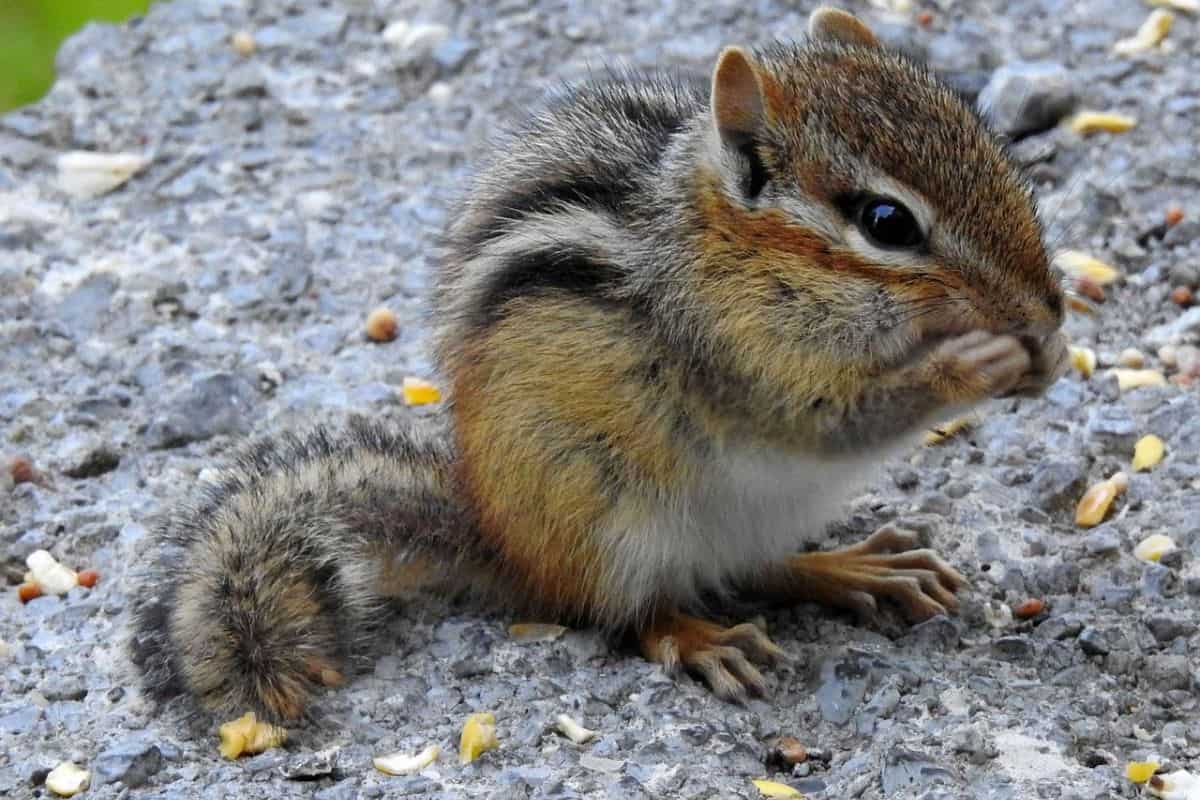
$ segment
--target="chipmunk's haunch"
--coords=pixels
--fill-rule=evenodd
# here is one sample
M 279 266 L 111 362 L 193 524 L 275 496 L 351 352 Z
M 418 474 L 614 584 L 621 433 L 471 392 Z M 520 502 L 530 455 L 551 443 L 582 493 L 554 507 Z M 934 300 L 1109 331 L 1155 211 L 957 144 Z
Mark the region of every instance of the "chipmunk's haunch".
M 255 710 L 284 720 L 301 716 L 314 686 L 334 684 L 366 653 L 386 598 L 418 586 L 489 582 L 533 611 L 631 632 L 648 658 L 701 674 L 719 695 L 736 699 L 765 688 L 753 661 L 773 658 L 779 650 L 752 625 L 725 628 L 696 616 L 700 597 L 734 590 L 782 601 L 812 600 L 867 611 L 882 597 L 918 620 L 954 607 L 961 576 L 905 532 L 887 528 L 860 544 L 831 552 L 800 553 L 879 464 L 911 443 L 922 428 L 993 396 L 1039 391 L 1063 372 L 1062 295 L 1049 267 L 1030 194 L 993 138 L 969 108 L 925 69 L 887 51 L 854 16 L 826 9 L 813 13 L 807 43 L 722 51 L 709 85 L 635 76 L 582 86 L 557 99 L 502 142 L 450 228 L 446 261 L 437 297 L 439 362 L 451 396 L 445 415 L 395 431 L 357 422 L 346 433 L 268 442 L 242 456 L 223 481 L 165 522 L 156 583 L 137 615 L 135 652 L 155 695 L 189 694 L 214 711 Z

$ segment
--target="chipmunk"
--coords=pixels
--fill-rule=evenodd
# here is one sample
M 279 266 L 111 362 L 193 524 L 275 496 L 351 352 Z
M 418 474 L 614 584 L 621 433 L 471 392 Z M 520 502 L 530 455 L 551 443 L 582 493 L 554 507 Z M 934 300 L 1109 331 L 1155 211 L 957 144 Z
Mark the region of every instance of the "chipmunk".
M 1049 263 L 1030 190 L 979 117 L 928 70 L 889 50 L 853 15 L 823 7 L 811 15 L 806 43 L 723 49 L 708 83 L 653 76 L 612 76 L 560 95 L 500 143 L 448 229 L 444 267 L 435 294 L 437 359 L 449 394 L 443 413 L 396 428 L 359 420 L 345 430 L 264 442 L 244 453 L 222 480 L 164 521 L 154 581 L 136 611 L 134 649 L 151 696 L 189 695 L 214 712 L 253 711 L 283 721 L 304 717 L 315 689 L 339 684 L 367 655 L 389 599 L 415 589 L 488 584 L 516 608 L 631 634 L 647 659 L 700 676 L 719 697 L 738 700 L 766 691 L 759 665 L 782 653 L 754 624 L 723 626 L 703 617 L 704 599 L 736 591 L 777 602 L 814 601 L 867 613 L 888 600 L 915 621 L 953 610 L 965 578 L 908 532 L 888 526 L 853 547 L 809 553 L 845 500 L 931 425 L 995 396 L 1038 393 L 1066 370 L 1062 291 Z

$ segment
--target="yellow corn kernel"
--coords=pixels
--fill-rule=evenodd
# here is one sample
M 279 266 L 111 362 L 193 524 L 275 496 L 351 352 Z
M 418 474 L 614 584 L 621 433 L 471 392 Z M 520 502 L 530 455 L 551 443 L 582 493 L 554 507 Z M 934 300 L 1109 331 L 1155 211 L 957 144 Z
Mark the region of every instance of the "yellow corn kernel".
M 1076 524 L 1081 527 L 1093 527 L 1103 521 L 1113 501 L 1119 493 L 1117 485 L 1111 480 L 1106 480 L 1098 483 L 1089 488 L 1078 503 L 1075 518 Z
M 498 747 L 495 725 L 495 716 L 490 712 L 483 712 L 470 715 L 464 725 L 460 740 L 459 760 L 461 764 L 468 764 L 476 759 L 484 752 Z
M 1067 126 L 1080 135 L 1087 135 L 1098 132 L 1121 133 L 1130 130 L 1137 125 L 1137 119 L 1131 116 L 1117 113 L 1088 110 L 1082 110 L 1071 116 L 1066 122 Z
M 1140 438 L 1136 444 L 1132 464 L 1134 471 L 1148 471 L 1162 461 L 1165 451 L 1165 444 L 1161 438 L 1152 434 Z
M 1079 346 L 1070 346 L 1070 358 L 1072 367 L 1084 378 L 1087 379 L 1093 375 L 1097 362 L 1097 358 L 1095 352 L 1090 348 Z
M 1129 762 L 1126 767 L 1126 777 L 1135 784 L 1145 784 L 1154 774 L 1160 765 L 1152 761 L 1145 762 Z
M 561 625 L 545 623 L 516 623 L 509 626 L 508 631 L 510 638 L 516 641 L 523 642 L 554 641 L 561 637 L 569 629 Z
M 975 414 L 949 420 L 927 431 L 924 438 L 924 445 L 929 446 L 937 445 L 974 426 L 978 422 L 978 418 Z
M 1134 557 L 1147 562 L 1157 562 L 1166 554 L 1176 549 L 1174 541 L 1169 537 L 1163 534 L 1154 534 L 1143 539 L 1133 550 Z
M 1105 286 L 1113 283 L 1122 277 L 1122 273 L 1110 265 L 1088 254 L 1075 250 L 1062 250 L 1055 254 L 1051 263 L 1068 275 L 1075 278 L 1086 278 L 1100 286 Z
M 259 722 L 253 712 L 248 712 L 241 717 L 220 726 L 218 731 L 220 739 L 219 752 L 226 758 L 232 760 L 244 754 L 256 754 L 281 745 L 286 741 L 287 734 L 285 729 L 265 723 Z
M 1147 4 L 1154 7 L 1165 8 L 1192 14 L 1200 14 L 1200 0 L 1146 0 Z
M 767 780 L 754 779 L 752 782 L 764 798 L 802 798 L 801 793 L 792 787 L 785 784 Z
M 1119 55 L 1129 55 L 1150 50 L 1158 46 L 1168 34 L 1174 21 L 1174 15 L 1169 11 L 1162 9 L 1156 9 L 1150 13 L 1133 37 L 1120 40 L 1114 44 L 1113 51 Z
M 1117 378 L 1119 390 L 1124 391 L 1150 386 L 1166 385 L 1166 378 L 1160 371 L 1152 369 L 1137 369 L 1115 368 L 1110 371 Z
M 402 387 L 402 392 L 406 405 L 413 406 L 425 405 L 439 402 L 441 398 L 440 391 L 432 383 L 416 377 L 404 377 Z

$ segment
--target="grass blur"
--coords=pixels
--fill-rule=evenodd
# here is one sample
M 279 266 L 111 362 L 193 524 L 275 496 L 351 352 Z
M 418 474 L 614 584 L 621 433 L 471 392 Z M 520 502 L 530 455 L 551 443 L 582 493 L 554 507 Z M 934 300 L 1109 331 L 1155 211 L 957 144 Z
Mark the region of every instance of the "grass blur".
M 89 21 L 120 21 L 145 12 L 152 0 L 0 0 L 0 113 L 37 100 L 49 89 L 54 80 L 55 54 L 62 41 Z

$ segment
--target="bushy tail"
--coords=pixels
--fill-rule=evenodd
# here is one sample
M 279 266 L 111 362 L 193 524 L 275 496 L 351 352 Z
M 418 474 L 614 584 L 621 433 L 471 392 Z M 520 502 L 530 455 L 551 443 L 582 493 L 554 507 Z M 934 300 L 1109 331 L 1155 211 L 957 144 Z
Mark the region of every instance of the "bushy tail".
M 204 489 L 197 503 L 176 509 L 157 529 L 159 548 L 143 598 L 134 612 L 133 657 L 144 673 L 147 692 L 159 701 L 181 694 L 193 696 L 205 710 L 236 715 L 250 709 L 276 722 L 301 718 L 314 687 L 336 685 L 367 653 L 387 598 L 429 580 L 441 580 L 467 568 L 479 545 L 451 489 L 452 448 L 446 426 L 437 419 L 398 432 L 358 420 L 336 436 L 321 428 L 308 435 L 263 442 L 245 452 L 216 483 Z

